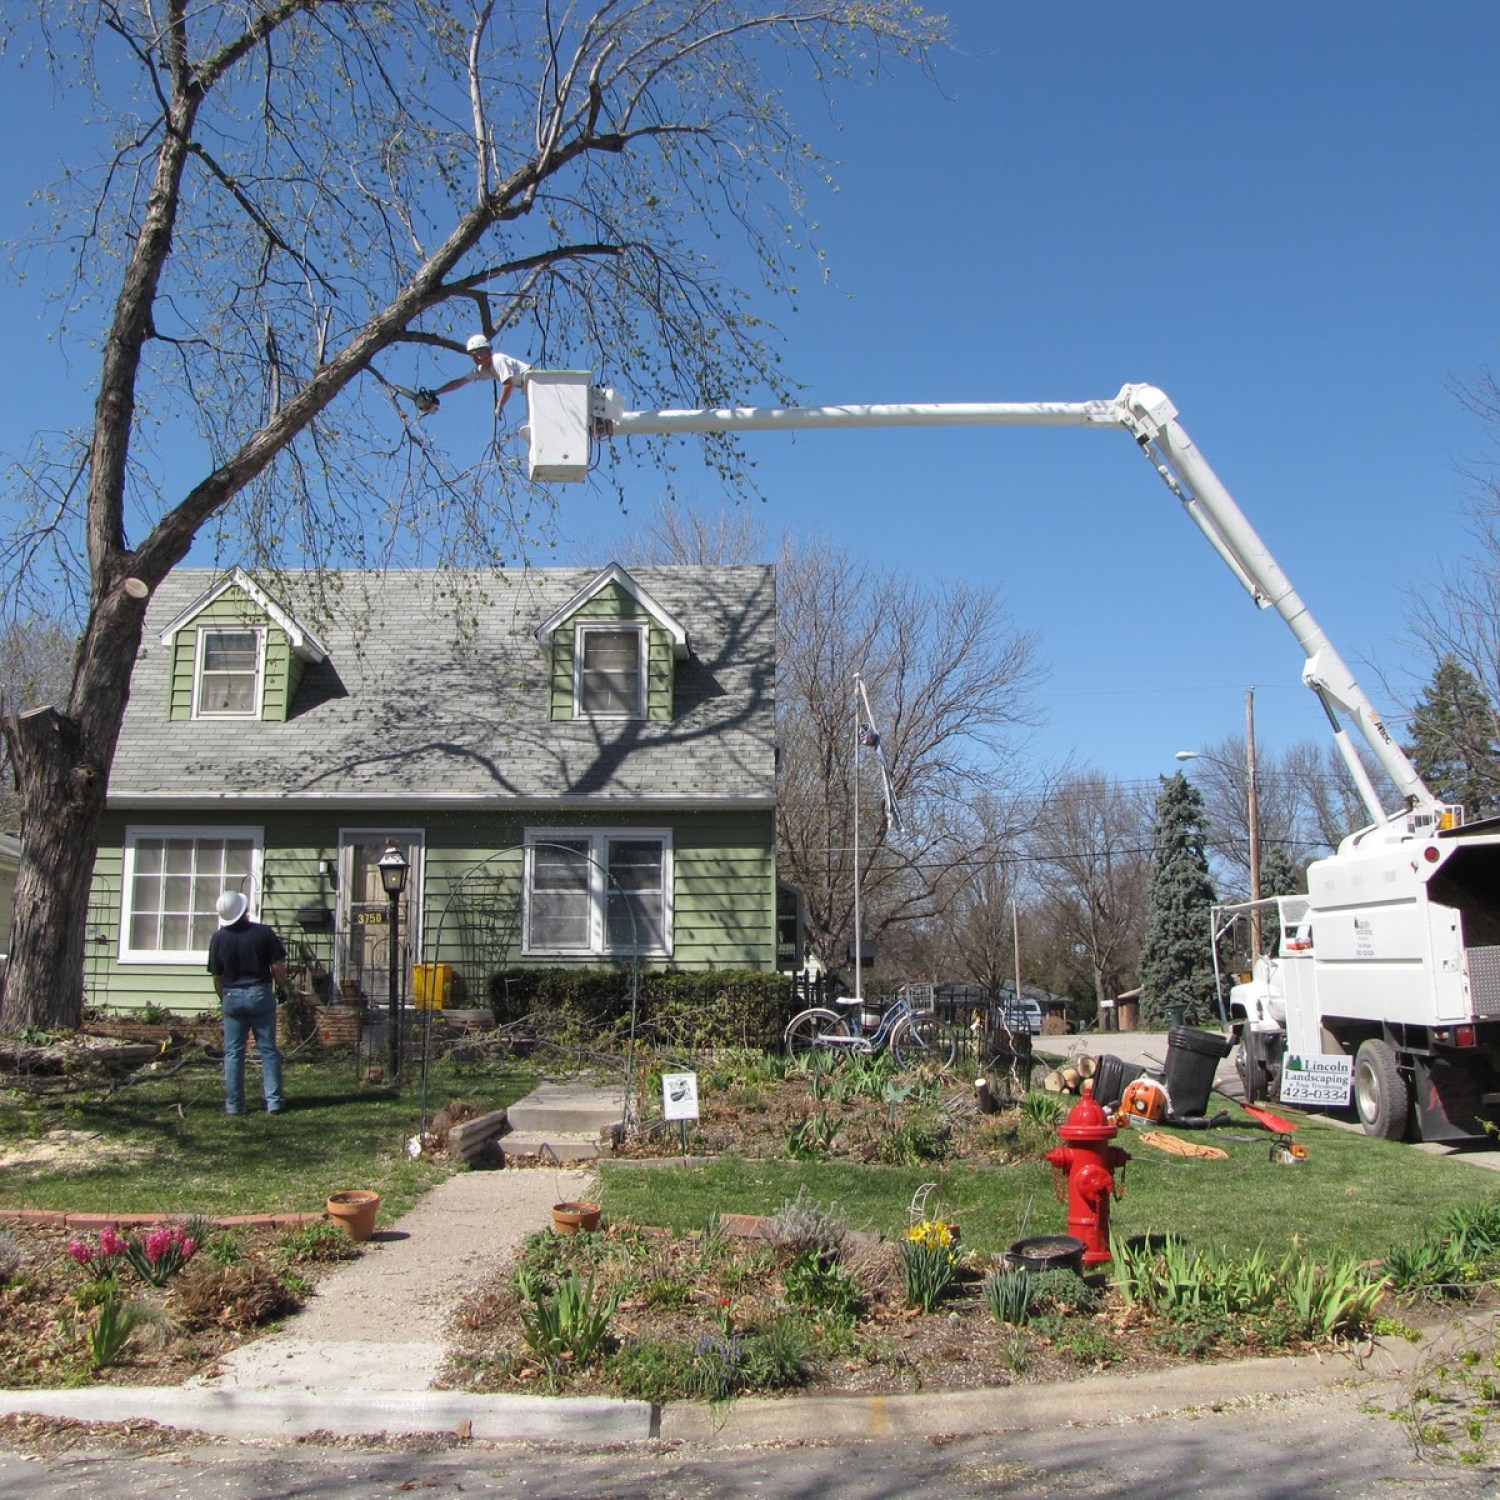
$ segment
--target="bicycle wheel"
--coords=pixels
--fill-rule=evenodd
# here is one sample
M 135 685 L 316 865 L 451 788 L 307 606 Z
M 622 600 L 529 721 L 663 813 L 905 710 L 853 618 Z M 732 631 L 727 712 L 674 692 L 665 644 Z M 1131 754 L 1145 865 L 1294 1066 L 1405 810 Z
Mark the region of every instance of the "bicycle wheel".
M 910 1017 L 897 1027 L 890 1040 L 890 1047 L 899 1067 L 909 1067 L 921 1062 L 933 1062 L 942 1067 L 952 1066 L 957 1054 L 957 1039 L 951 1027 L 930 1014 Z
M 827 1035 L 846 1038 L 850 1036 L 849 1026 L 843 1017 L 828 1009 L 812 1008 L 799 1013 L 788 1024 L 784 1032 L 784 1042 L 789 1055 L 795 1057 L 818 1048 L 820 1036 Z

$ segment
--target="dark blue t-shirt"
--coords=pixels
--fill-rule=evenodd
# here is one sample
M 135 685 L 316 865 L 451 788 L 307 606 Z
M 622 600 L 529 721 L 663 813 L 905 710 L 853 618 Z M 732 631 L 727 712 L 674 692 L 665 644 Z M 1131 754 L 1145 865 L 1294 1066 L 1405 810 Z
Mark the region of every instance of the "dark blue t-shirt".
M 271 927 L 242 917 L 237 923 L 219 929 L 211 936 L 207 967 L 209 973 L 222 979 L 224 988 L 270 982 L 273 978 L 271 964 L 285 962 L 287 955 L 281 940 Z

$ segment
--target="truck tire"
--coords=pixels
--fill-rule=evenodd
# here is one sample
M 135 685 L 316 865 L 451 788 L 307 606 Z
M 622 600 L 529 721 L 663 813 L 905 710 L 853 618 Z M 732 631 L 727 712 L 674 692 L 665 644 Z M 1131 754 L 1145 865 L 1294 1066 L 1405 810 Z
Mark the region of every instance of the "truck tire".
M 1357 1114 L 1366 1133 L 1383 1139 L 1398 1140 L 1405 1138 L 1411 1105 L 1411 1090 L 1399 1068 L 1394 1048 L 1384 1040 L 1370 1039 L 1361 1043 L 1356 1054 L 1354 1069 L 1354 1094 Z
M 1241 1039 L 1235 1053 L 1235 1067 L 1241 1083 L 1245 1103 L 1271 1103 L 1269 1091 L 1269 1071 L 1263 1053 L 1263 1046 L 1253 1032 L 1246 1028 L 1241 1033 Z

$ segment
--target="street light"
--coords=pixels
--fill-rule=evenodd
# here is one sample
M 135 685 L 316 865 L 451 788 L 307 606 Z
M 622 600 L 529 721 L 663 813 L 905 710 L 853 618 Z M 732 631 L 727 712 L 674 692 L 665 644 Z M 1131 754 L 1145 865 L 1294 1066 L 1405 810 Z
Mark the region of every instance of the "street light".
M 399 905 L 406 886 L 409 864 L 399 848 L 391 842 L 377 862 L 383 888 L 389 900 L 389 962 L 388 979 L 389 1055 L 392 1080 L 399 1079 L 401 1064 L 401 1042 L 400 1038 L 401 1004 L 399 933 Z
M 1246 691 L 1246 791 L 1250 876 L 1250 898 L 1252 903 L 1260 902 L 1261 896 L 1258 797 L 1254 715 L 1254 688 Z M 1253 909 L 1251 915 L 1251 959 L 1261 954 L 1261 915 L 1259 909 Z M 1194 750 L 1179 750 L 1174 757 L 1179 762 L 1202 758 L 1233 772 L 1233 768 L 1218 757 Z

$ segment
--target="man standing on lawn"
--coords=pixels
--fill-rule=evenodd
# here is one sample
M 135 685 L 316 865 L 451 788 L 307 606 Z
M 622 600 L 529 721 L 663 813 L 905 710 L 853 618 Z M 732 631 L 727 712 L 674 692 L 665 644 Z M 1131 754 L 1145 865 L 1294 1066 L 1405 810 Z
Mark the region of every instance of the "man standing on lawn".
M 276 1040 L 276 989 L 286 982 L 286 952 L 282 941 L 271 927 L 248 919 L 248 901 L 242 893 L 225 891 L 216 902 L 219 928 L 210 939 L 207 968 L 222 1004 L 225 1046 L 223 1064 L 227 1114 L 236 1116 L 245 1114 L 245 1059 L 248 1036 L 253 1032 L 261 1059 L 263 1092 L 268 1115 L 283 1112 L 282 1063 Z

